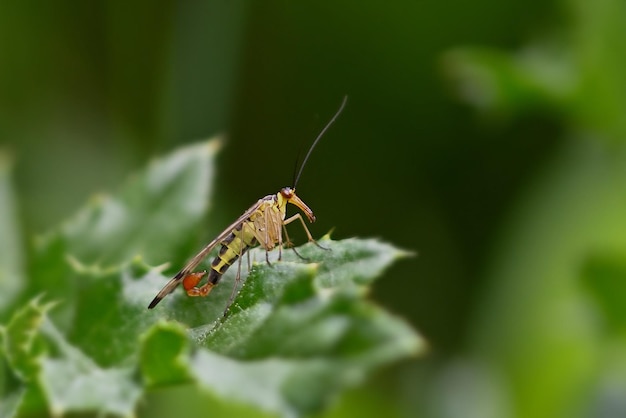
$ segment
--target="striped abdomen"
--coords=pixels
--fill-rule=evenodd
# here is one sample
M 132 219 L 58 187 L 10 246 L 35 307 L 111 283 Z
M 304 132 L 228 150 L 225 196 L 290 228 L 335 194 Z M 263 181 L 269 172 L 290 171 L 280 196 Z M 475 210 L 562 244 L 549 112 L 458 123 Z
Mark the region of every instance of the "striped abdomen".
M 215 285 L 218 283 L 222 276 L 232 264 L 236 262 L 249 248 L 257 244 L 257 241 L 253 233 L 254 227 L 253 223 L 249 220 L 244 222 L 233 230 L 223 241 L 219 252 L 212 262 L 208 277 L 208 283 Z

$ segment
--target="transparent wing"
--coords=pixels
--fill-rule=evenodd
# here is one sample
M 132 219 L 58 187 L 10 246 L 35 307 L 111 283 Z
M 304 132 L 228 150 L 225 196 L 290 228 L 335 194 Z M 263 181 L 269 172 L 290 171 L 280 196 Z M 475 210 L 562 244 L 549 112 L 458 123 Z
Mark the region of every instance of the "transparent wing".
M 203 259 L 212 251 L 215 246 L 221 242 L 237 227 L 243 222 L 247 220 L 261 205 L 264 201 L 264 199 L 260 199 L 222 232 L 214 239 L 210 242 L 186 264 L 184 268 L 177 273 L 161 290 L 155 297 L 147 308 L 151 309 L 155 307 L 162 299 L 170 293 L 181 283 L 185 276 L 192 272 Z

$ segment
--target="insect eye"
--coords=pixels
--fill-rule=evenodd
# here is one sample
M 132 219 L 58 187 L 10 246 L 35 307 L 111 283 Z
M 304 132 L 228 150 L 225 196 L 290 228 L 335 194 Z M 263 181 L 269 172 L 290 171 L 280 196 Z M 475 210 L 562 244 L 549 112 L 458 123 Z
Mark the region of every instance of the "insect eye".
M 282 194 L 284 198 L 289 199 L 293 196 L 293 189 L 286 187 L 281 190 L 281 194 Z

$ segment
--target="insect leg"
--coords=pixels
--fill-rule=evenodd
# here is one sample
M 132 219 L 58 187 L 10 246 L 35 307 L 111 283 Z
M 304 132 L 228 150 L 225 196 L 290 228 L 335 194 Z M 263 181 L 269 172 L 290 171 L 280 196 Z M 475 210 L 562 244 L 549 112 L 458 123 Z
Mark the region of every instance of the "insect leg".
M 272 211 L 268 211 L 267 220 L 267 227 L 271 242 L 272 246 L 267 248 L 270 249 L 276 245 L 278 246 L 278 261 L 282 260 L 283 238 L 282 234 L 283 226 L 283 218 L 278 210 L 272 207 Z
M 281 219 L 280 223 L 282 227 L 276 228 L 276 232 L 278 240 L 278 250 L 279 254 L 278 257 L 278 261 L 282 261 L 282 252 L 283 244 L 282 231 L 284 230 L 286 231 L 285 227 L 282 221 Z M 287 240 L 289 243 L 289 240 L 287 236 Z
M 320 245 L 317 242 L 312 236 L 305 223 L 301 215 L 301 213 L 297 213 L 284 221 L 283 224 L 286 225 L 296 220 L 296 219 L 300 220 L 301 223 L 307 235 L 309 242 L 313 243 L 318 247 L 325 250 L 330 250 L 330 249 Z
M 265 250 L 265 252 L 266 260 L 267 264 L 271 266 L 271 264 L 269 260 L 269 255 L 268 246 L 269 248 L 273 247 L 273 242 L 270 247 L 270 239 L 269 226 L 270 226 L 269 222 L 270 222 L 269 218 L 270 216 L 269 209 L 265 209 L 267 210 L 264 213 L 264 219 L 265 223 L 264 228 L 264 241 L 263 246 Z
M 284 222 L 282 227 L 285 234 L 285 236 L 287 240 L 287 244 L 294 252 L 298 257 L 304 261 L 310 262 L 309 261 L 311 260 L 301 255 L 295 248 L 295 246 L 291 240 L 288 235 L 288 232 L 286 228 L 285 223 Z
M 237 293 L 237 290 L 241 281 L 241 271 L 242 255 L 240 251 L 240 254 L 238 260 L 238 264 L 237 271 L 233 287 L 231 293 L 224 311 L 223 316 L 227 315 L 228 310 L 232 304 Z M 242 245 L 242 250 L 240 250 L 243 251 L 243 247 Z

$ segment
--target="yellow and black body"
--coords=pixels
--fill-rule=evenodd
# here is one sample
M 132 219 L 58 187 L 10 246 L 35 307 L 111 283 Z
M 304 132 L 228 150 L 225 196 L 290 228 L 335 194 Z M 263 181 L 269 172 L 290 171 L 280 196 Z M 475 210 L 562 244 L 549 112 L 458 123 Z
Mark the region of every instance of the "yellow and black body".
M 181 283 L 189 296 L 206 296 L 219 281 L 228 268 L 252 247 L 259 244 L 268 252 L 277 246 L 279 247 L 279 260 L 282 252 L 284 226 L 297 219 L 301 221 L 309 240 L 315 243 L 299 212 L 285 220 L 287 204 L 292 204 L 302 210 L 310 222 L 315 222 L 315 217 L 312 211 L 296 194 L 294 188 L 286 187 L 275 194 L 266 196 L 260 199 L 217 237 L 203 248 L 193 259 L 165 285 L 149 305 L 150 309 L 155 307 L 166 295 L 170 293 Z M 220 252 L 212 261 L 206 284 L 196 287 L 206 272 L 192 272 L 197 266 L 212 250 L 217 244 L 221 244 Z
M 205 296 L 209 294 L 212 288 L 218 284 L 222 276 L 232 264 L 238 261 L 237 282 L 240 277 L 241 257 L 252 247 L 258 244 L 266 250 L 266 260 L 269 264 L 268 252 L 278 246 L 279 252 L 278 260 L 282 259 L 282 248 L 284 243 L 291 245 L 285 226 L 298 219 L 304 228 L 309 241 L 319 246 L 314 240 L 303 219 L 300 212 L 286 219 L 287 204 L 292 204 L 302 211 L 311 223 L 315 221 L 315 217 L 312 211 L 296 194 L 296 186 L 305 165 L 311 153 L 328 128 L 332 125 L 343 109 L 348 97 L 344 97 L 341 105 L 335 114 L 318 135 L 309 149 L 298 171 L 294 176 L 293 187 L 282 188 L 278 193 L 261 198 L 188 262 L 186 266 L 169 281 L 149 304 L 148 308 L 152 309 L 181 283 L 189 296 Z M 197 272 L 193 271 L 208 255 L 217 245 L 221 245 L 220 251 L 211 264 L 206 283 L 198 286 L 206 272 Z M 283 241 L 283 231 L 286 237 Z

